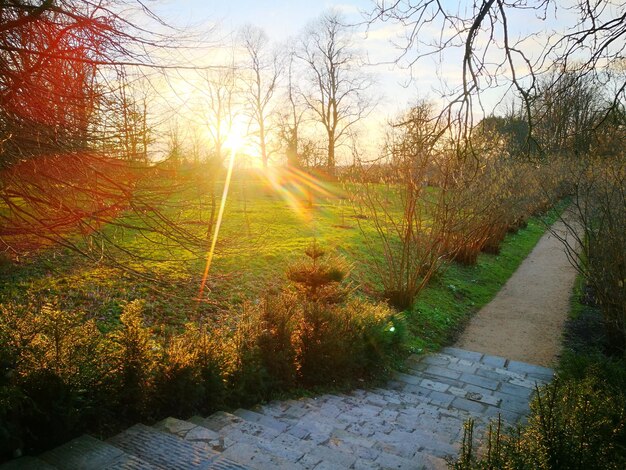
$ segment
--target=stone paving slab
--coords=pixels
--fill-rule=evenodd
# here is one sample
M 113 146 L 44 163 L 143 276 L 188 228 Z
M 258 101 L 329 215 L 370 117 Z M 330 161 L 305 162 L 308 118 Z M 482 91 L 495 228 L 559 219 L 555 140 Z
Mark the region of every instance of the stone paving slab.
M 223 452 L 223 456 L 242 465 L 246 468 L 262 470 L 270 469 L 291 470 L 289 469 L 298 470 L 306 468 L 299 464 L 287 461 L 277 456 L 271 454 L 263 450 L 254 444 L 242 443 L 236 443 Z
M 218 453 L 198 444 L 183 440 L 173 435 L 139 424 L 132 427 L 108 440 L 109 443 L 158 467 L 173 469 L 188 469 L 209 470 L 212 463 L 217 459 Z
M 329 469 L 446 469 L 445 458 L 457 456 L 465 420 L 475 418 L 477 436 L 484 432 L 489 422 L 500 416 L 505 423 L 523 422 L 529 410 L 529 401 L 538 387 L 552 379 L 553 371 L 547 368 L 457 348 L 444 348 L 440 354 L 408 357 L 404 371 L 395 374 L 385 387 L 283 401 L 275 401 L 249 409 L 238 409 L 232 413 L 218 412 L 208 417 L 195 416 L 186 421 L 168 418 L 151 427 L 136 425 L 104 443 L 86 435 L 41 456 L 43 460 L 19 459 L 1 467 L 8 470 L 42 468 L 35 463 L 46 461 L 49 468 L 120 469 L 130 470 L 155 468 L 223 470 L 268 469 L 322 470 Z
M 0 467 L 4 470 L 55 470 L 55 467 L 35 457 L 26 456 L 15 459 L 4 464 Z

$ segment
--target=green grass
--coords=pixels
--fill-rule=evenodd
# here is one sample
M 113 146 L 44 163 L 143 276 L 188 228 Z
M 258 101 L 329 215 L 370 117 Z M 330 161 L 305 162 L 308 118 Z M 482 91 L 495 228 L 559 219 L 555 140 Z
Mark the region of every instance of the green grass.
M 254 300 L 270 286 L 284 285 L 286 267 L 301 256 L 305 247 L 315 240 L 330 253 L 344 257 L 353 268 L 349 279 L 365 294 L 374 295 L 382 289 L 370 265 L 377 254 L 366 246 L 362 232 L 375 233 L 371 221 L 361 216 L 348 197 L 354 186 L 328 185 L 315 196 L 313 208 L 308 208 L 306 194 L 272 188 L 259 179 L 250 181 L 236 180 L 232 184 L 218 245 L 208 284 L 210 303 L 198 305 L 195 300 L 205 259 L 191 257 L 180 247 L 166 254 L 177 262 L 150 262 L 140 265 L 133 259 L 119 259 L 147 272 L 163 281 L 157 285 L 110 266 L 84 259 L 68 250 L 49 249 L 20 266 L 0 265 L 0 302 L 32 303 L 36 305 L 48 302 L 56 303 L 65 310 L 82 310 L 96 320 L 103 331 L 115 327 L 124 302 L 138 298 L 146 299 L 145 313 L 154 325 L 177 328 L 190 318 L 201 313 L 219 314 L 246 300 Z M 410 346 L 415 350 L 433 350 L 449 342 L 471 314 L 490 300 L 530 251 L 545 229 L 543 218 L 530 219 L 528 227 L 506 238 L 499 256 L 481 255 L 477 266 L 465 267 L 453 264 L 424 290 L 414 309 L 406 314 L 409 326 Z M 122 245 L 144 248 L 147 242 L 136 233 L 126 230 Z M 196 207 L 183 216 L 197 219 Z M 198 234 L 207 229 L 203 226 L 198 226 Z M 550 214 L 548 223 L 556 216 Z M 381 194 L 388 190 L 381 186 Z
M 355 278 L 367 269 L 365 264 L 356 262 L 365 254 L 355 210 L 340 184 L 329 184 L 315 195 L 313 208 L 308 208 L 306 194 L 273 188 L 258 178 L 251 181 L 234 180 L 232 184 L 209 278 L 209 303 L 198 306 L 195 301 L 205 262 L 205 253 L 191 255 L 181 245 L 166 249 L 152 246 L 136 231 L 125 229 L 119 243 L 122 247 L 142 251 L 154 250 L 154 255 L 175 260 L 140 262 L 136 259 L 118 255 L 119 262 L 160 280 L 158 285 L 101 262 L 88 260 L 73 252 L 56 247 L 41 252 L 18 265 L 0 264 L 0 302 L 34 303 L 57 302 L 63 309 L 84 311 L 106 330 L 116 325 L 124 302 L 139 298 L 146 299 L 146 313 L 154 323 L 177 327 L 199 311 L 211 313 L 226 311 L 233 305 L 257 298 L 270 285 L 281 285 L 285 279 L 285 268 L 302 255 L 305 247 L 315 239 L 331 253 L 343 256 L 354 265 L 353 273 Z M 171 213 L 182 208 L 182 219 L 193 220 L 206 219 L 209 209 L 173 202 Z M 206 230 L 206 224 L 192 228 L 201 236 Z M 120 231 L 115 226 L 105 228 L 110 236 Z M 367 230 L 368 220 L 361 220 L 361 224 Z

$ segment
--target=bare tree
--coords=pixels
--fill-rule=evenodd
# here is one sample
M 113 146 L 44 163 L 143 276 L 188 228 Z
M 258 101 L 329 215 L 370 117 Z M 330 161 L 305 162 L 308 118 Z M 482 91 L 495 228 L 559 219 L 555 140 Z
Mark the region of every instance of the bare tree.
M 429 191 L 426 186 L 429 167 L 434 156 L 437 142 L 441 135 L 432 116 L 432 105 L 422 101 L 411 108 L 390 124 L 384 148 L 384 152 L 389 162 L 388 177 L 394 183 L 381 190 L 381 184 L 363 184 L 357 198 L 361 212 L 366 214 L 374 227 L 374 231 L 365 227 L 359 218 L 359 226 L 369 251 L 377 255 L 371 256 L 373 272 L 377 275 L 383 287 L 383 294 L 392 305 L 401 309 L 408 308 L 433 276 L 441 269 L 446 259 L 454 253 L 455 248 L 449 243 L 450 236 L 449 219 L 445 199 L 445 191 Z
M 131 79 L 125 70 L 120 70 L 118 80 L 119 84 L 113 93 L 104 94 L 97 107 L 93 134 L 98 136 L 99 146 L 102 152 L 112 156 L 116 155 L 120 159 L 143 164 L 149 164 L 148 151 L 149 147 L 153 140 L 154 129 L 149 121 L 148 108 L 154 97 L 152 91 L 144 79 L 140 77 Z
M 185 152 L 183 146 L 183 140 L 181 128 L 177 120 L 173 120 L 170 124 L 169 130 L 166 132 L 167 141 L 166 160 L 169 166 L 175 170 L 179 168 L 185 159 Z
M 241 32 L 241 40 L 248 56 L 246 68 L 249 73 L 246 78 L 245 91 L 246 110 L 255 129 L 253 133 L 257 140 L 263 167 L 267 168 L 269 158 L 272 152 L 268 147 L 268 127 L 273 110 L 272 105 L 273 99 L 278 86 L 278 81 L 280 73 L 280 63 L 278 53 L 270 50 L 270 45 L 267 36 L 263 30 L 249 24 Z
M 216 71 L 210 71 L 204 72 L 204 81 L 202 91 L 206 100 L 203 107 L 205 124 L 208 130 L 212 146 L 212 150 L 207 163 L 214 169 L 219 169 L 224 159 L 224 149 L 238 112 L 236 105 L 237 89 L 235 71 L 235 65 Z M 217 171 L 211 171 L 208 182 L 210 197 L 210 213 L 206 237 L 210 238 L 212 233 L 217 213 L 217 192 L 215 179 Z
M 520 98 L 524 107 L 524 115 L 528 121 L 528 139 L 532 141 L 534 134 L 532 104 L 538 92 L 538 78 L 554 67 L 570 70 L 571 76 L 584 77 L 594 81 L 597 87 L 604 87 L 612 80 L 616 85 L 603 110 L 604 116 L 609 116 L 612 110 L 624 97 L 626 82 L 612 77 L 613 71 L 621 68 L 626 47 L 626 1 L 609 2 L 590 0 L 580 0 L 568 9 L 575 12 L 575 22 L 566 26 L 561 32 L 545 36 L 542 50 L 533 57 L 528 50 L 528 40 L 536 42 L 537 36 L 526 36 L 515 33 L 511 25 L 513 15 L 528 15 L 545 19 L 560 7 L 555 0 L 510 1 L 500 0 L 483 0 L 476 2 L 468 9 L 464 4 L 425 0 L 401 0 L 390 2 L 379 0 L 370 15 L 370 25 L 377 21 L 392 22 L 402 26 L 405 34 L 397 60 L 413 68 L 429 57 L 447 57 L 446 52 L 457 49 L 461 55 L 460 66 L 460 85 L 443 91 L 449 104 L 439 117 L 455 134 L 461 151 L 472 150 L 470 136 L 475 126 L 473 122 L 475 114 L 489 115 L 482 102 L 485 90 L 500 87 L 504 95 L 511 92 Z M 431 32 L 441 31 L 440 36 Z
M 285 96 L 284 100 L 287 103 L 279 113 L 278 122 L 279 135 L 281 140 L 285 146 L 285 152 L 288 167 L 297 168 L 301 166 L 300 149 L 300 128 L 306 109 L 301 99 L 301 95 L 297 87 L 295 76 L 296 60 L 295 53 L 293 50 L 289 52 L 286 62 L 287 66 L 287 82 L 285 86 Z
M 222 161 L 224 149 L 238 112 L 236 105 L 237 91 L 235 72 L 235 67 L 233 65 L 216 71 L 207 71 L 203 72 L 203 85 L 202 90 L 205 100 L 202 108 L 204 112 L 204 123 L 208 130 L 213 148 L 213 152 L 215 157 L 218 161 Z
M 599 90 L 591 77 L 578 75 L 575 71 L 559 69 L 539 79 L 537 89 L 537 97 L 533 100 L 531 109 L 533 113 L 536 138 L 543 149 L 550 154 L 571 154 L 576 155 L 587 154 L 591 148 L 595 128 L 603 117 L 604 100 Z
M 353 44 L 351 28 L 344 24 L 339 13 L 332 11 L 324 14 L 307 28 L 296 54 L 305 63 L 308 70 L 309 84 L 308 92 L 303 95 L 309 108 L 323 127 L 327 136 L 327 169 L 330 174 L 334 174 L 336 162 L 336 149 L 351 127 L 367 115 L 372 107 L 372 102 L 367 92 L 372 82 L 362 70 L 363 63 Z

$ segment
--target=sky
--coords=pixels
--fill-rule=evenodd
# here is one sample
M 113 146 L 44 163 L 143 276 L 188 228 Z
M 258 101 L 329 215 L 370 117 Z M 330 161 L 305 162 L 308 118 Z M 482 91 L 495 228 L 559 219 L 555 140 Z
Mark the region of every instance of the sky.
M 275 45 L 292 43 L 309 23 L 331 8 L 342 12 L 347 21 L 355 24 L 364 23 L 365 13 L 371 11 L 374 3 L 370 0 L 315 1 L 311 0 L 157 0 L 151 7 L 162 19 L 182 31 L 207 32 L 207 41 L 232 41 L 233 34 L 244 25 L 251 24 L 263 28 Z M 393 62 L 399 57 L 399 49 L 392 43 L 400 40 L 406 29 L 398 24 L 388 23 L 376 23 L 371 25 L 366 35 L 364 26 L 357 27 L 356 44 L 372 65 L 367 67 L 367 72 L 373 76 L 375 81 L 372 94 L 379 104 L 363 126 L 372 142 L 367 142 L 368 151 L 375 151 L 374 146 L 382 137 L 382 130 L 386 121 L 420 99 L 427 99 L 439 107 L 443 102 L 440 97 L 443 89 L 457 87 L 461 80 L 462 49 L 453 49 L 444 56 L 438 55 L 422 59 L 411 68 L 399 66 Z M 545 17 L 532 11 L 510 12 L 509 27 L 512 39 L 527 37 L 520 45 L 526 54 L 537 57 L 550 32 L 563 29 L 563 25 L 572 22 L 566 9 L 560 8 L 557 13 L 551 9 L 546 12 Z M 484 112 L 488 114 L 495 109 L 501 111 L 508 101 L 501 105 L 502 88 L 484 94 Z M 434 24 L 425 29 L 420 39 L 427 42 L 451 34 L 439 25 Z M 442 0 L 444 4 L 463 10 L 471 11 L 473 1 Z M 212 53 L 199 53 L 197 60 L 210 62 L 219 55 L 214 48 Z M 191 88 L 185 84 L 178 84 L 177 89 L 182 90 Z M 417 52 L 413 48 L 407 59 L 413 58 Z M 479 37 L 478 44 L 487 40 Z M 567 4 L 573 0 L 559 0 Z M 477 111 L 479 120 L 483 111 Z M 195 101 L 187 96 L 186 101 Z M 406 65 L 406 60 L 400 65 Z
M 364 23 L 364 14 L 372 9 L 372 0 L 346 0 L 342 2 L 308 0 L 245 0 L 221 1 L 183 0 L 173 1 L 161 0 L 155 10 L 161 17 L 172 24 L 185 30 L 207 30 L 216 24 L 218 28 L 214 37 L 226 37 L 247 24 L 252 24 L 263 29 L 275 45 L 292 43 L 308 24 L 330 9 L 340 10 L 348 22 L 355 24 Z M 391 33 L 397 33 L 400 29 L 395 26 L 384 25 L 375 27 L 366 36 L 364 26 L 356 28 L 357 43 L 362 52 L 373 65 L 367 69 L 376 77 L 378 92 L 382 102 L 386 104 L 384 112 L 393 114 L 404 108 L 408 97 L 416 95 L 415 91 L 420 84 L 412 83 L 407 91 L 406 85 L 410 80 L 410 72 L 394 66 L 380 63 L 393 61 L 397 54 L 396 50 L 389 42 Z M 387 94 L 396 95 L 390 100 Z

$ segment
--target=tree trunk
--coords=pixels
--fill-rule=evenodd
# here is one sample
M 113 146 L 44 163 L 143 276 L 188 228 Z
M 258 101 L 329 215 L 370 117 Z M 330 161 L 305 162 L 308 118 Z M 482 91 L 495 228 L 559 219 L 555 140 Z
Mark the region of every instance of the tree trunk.
M 335 175 L 335 147 L 334 138 L 329 134 L 328 150 L 327 171 L 330 177 Z

